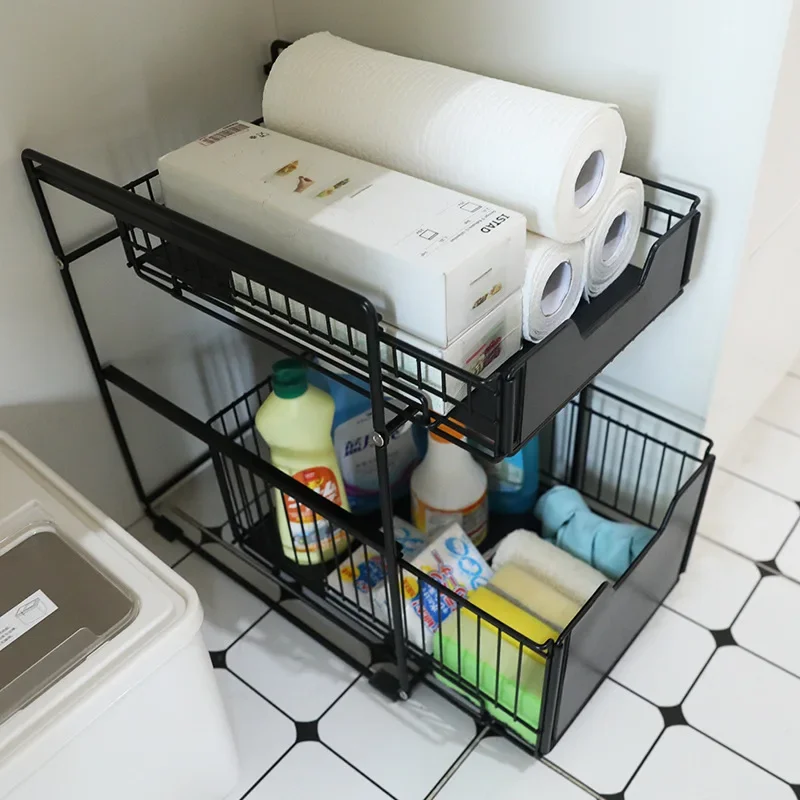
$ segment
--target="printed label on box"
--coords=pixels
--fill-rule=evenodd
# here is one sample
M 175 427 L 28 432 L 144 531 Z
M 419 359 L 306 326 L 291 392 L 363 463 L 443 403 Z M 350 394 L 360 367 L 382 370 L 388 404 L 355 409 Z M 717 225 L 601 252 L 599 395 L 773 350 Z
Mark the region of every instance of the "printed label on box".
M 470 541 L 460 535 L 445 538 L 443 548 L 433 547 L 429 552 L 434 565 L 421 565 L 421 569 L 435 582 L 447 588 L 460 597 L 466 598 L 469 592 L 487 584 L 491 573 L 487 572 L 488 567 Z M 403 583 L 403 591 L 406 601 L 410 601 L 410 608 L 421 620 L 425 630 L 434 633 L 449 615 L 457 610 L 458 604 L 456 600 L 439 591 L 432 582 L 419 581 L 416 577 L 406 574 Z
M 228 125 L 220 129 L 197 140 L 202 146 L 209 146 L 217 143 L 229 137 L 243 132 L 249 130 L 249 126 L 242 123 L 237 122 Z M 268 135 L 265 130 L 262 135 L 266 136 Z
M 384 564 L 382 556 L 372 549 L 368 549 L 365 560 L 360 560 L 354 556 L 352 565 L 347 561 L 340 569 L 343 582 L 352 584 L 357 592 L 370 594 L 374 588 L 381 584 L 385 577 Z
M 475 375 L 480 375 L 494 362 L 498 359 L 502 352 L 504 336 L 504 324 L 499 324 L 490 331 L 476 351 L 471 354 L 466 360 L 464 365 L 467 371 Z

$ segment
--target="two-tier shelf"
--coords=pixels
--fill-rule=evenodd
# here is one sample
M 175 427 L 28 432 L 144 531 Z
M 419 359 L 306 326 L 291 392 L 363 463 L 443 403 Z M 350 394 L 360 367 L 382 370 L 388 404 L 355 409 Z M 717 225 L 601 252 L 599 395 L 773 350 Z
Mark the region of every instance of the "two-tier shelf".
M 223 528 L 202 532 L 237 557 L 223 564 L 204 547 L 197 552 L 247 583 L 257 594 L 264 579 L 307 604 L 325 624 L 307 631 L 319 637 L 334 625 L 369 647 L 371 682 L 394 700 L 403 700 L 424 680 L 486 723 L 540 755 L 549 752 L 680 577 L 688 558 L 713 464 L 710 440 L 590 383 L 618 353 L 681 294 L 688 281 L 700 218 L 697 196 L 646 179 L 647 202 L 640 243 L 641 265 L 632 265 L 599 299 L 581 303 L 575 315 L 540 345 L 527 344 L 490 376 L 481 379 L 388 336 L 372 304 L 360 295 L 162 206 L 157 172 L 120 187 L 38 152 L 26 150 L 21 157 L 119 446 L 139 500 L 163 536 L 184 537 L 183 531 L 156 511 L 153 504 L 182 479 L 211 461 L 229 517 Z M 394 503 L 389 488 L 386 447 L 392 432 L 409 420 L 437 429 L 447 417 L 434 409 L 446 409 L 464 424 L 467 440 L 458 444 L 491 461 L 513 454 L 534 435 L 541 434 L 542 485 L 567 484 L 580 490 L 594 509 L 614 519 L 637 522 L 655 529 L 651 542 L 621 579 L 601 587 L 557 639 L 537 643 L 487 614 L 401 558 L 393 538 Z M 153 287 L 281 352 L 299 356 L 370 398 L 377 473 L 381 484 L 381 514 L 362 518 L 345 511 L 273 467 L 253 425 L 254 413 L 271 389 L 268 377 L 207 420 L 201 420 L 115 366 L 100 361 L 73 277 L 83 258 L 119 238 L 129 267 Z M 327 578 L 335 565 L 301 566 L 284 556 L 273 520 L 276 489 L 349 533 L 353 546 L 337 560 L 345 565 L 359 543 L 369 543 L 388 575 L 398 575 L 355 603 Z M 121 389 L 205 443 L 208 450 L 153 491 L 144 489 L 109 387 Z M 409 586 L 424 590 L 439 608 L 450 607 L 496 638 L 497 665 L 467 659 L 470 648 L 482 654 L 486 645 L 464 642 L 465 664 L 444 660 L 441 647 L 420 648 L 402 597 Z M 115 223 L 107 233 L 70 250 L 63 245 L 47 198 L 53 188 L 107 212 Z M 516 658 L 519 678 L 531 659 L 545 664 L 540 706 L 532 712 L 520 691 L 508 693 L 507 671 Z M 488 549 L 504 531 L 534 522 L 526 517 L 491 521 Z M 319 532 L 315 521 L 305 534 L 312 540 Z

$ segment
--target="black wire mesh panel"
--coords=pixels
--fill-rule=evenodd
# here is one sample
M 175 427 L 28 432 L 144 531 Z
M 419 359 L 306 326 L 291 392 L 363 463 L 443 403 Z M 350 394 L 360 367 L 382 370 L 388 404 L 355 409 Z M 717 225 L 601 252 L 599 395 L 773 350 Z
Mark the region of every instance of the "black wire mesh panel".
M 563 411 L 546 442 L 542 477 L 545 482 L 569 484 L 577 488 L 595 511 L 616 521 L 635 522 L 655 531 L 648 544 L 621 578 L 600 588 L 560 636 L 556 648 L 562 650 L 558 706 L 546 746 L 551 747 L 562 735 L 678 580 L 689 556 L 714 461 L 709 439 L 620 397 L 593 388 Z
M 468 437 L 463 443 L 440 431 L 447 438 L 493 459 L 512 452 L 533 435 L 638 332 L 679 295 L 688 278 L 699 216 L 696 196 L 645 180 L 647 196 L 638 252 L 642 269 L 632 266 L 601 297 L 580 306 L 577 315 L 541 345 L 528 345 L 488 377 L 479 378 L 381 330 L 379 348 L 383 371 L 381 388 L 387 407 L 396 415 L 389 432 L 410 418 L 429 427 L 441 425 L 450 414 L 465 423 Z M 321 369 L 366 379 L 368 335 L 332 311 L 331 299 L 302 301 L 297 293 L 273 289 L 269 275 L 226 269 L 206 253 L 200 257 L 149 234 L 145 227 L 125 226 L 122 234 L 128 242 L 131 262 L 139 276 L 189 302 L 192 295 L 240 320 L 257 323 L 257 331 L 274 333 L 297 344 L 296 352 L 314 354 Z M 153 200 L 159 197 L 158 175 L 154 172 L 126 188 Z M 364 381 L 343 378 L 353 390 L 369 396 Z M 553 378 L 564 373 L 565 362 L 576 367 L 563 385 Z M 604 325 L 614 313 L 625 317 L 615 335 L 614 325 Z M 477 365 L 481 370 L 491 363 L 490 355 Z M 285 263 L 271 257 L 276 269 Z M 536 393 L 526 391 L 536 383 Z
M 646 206 L 636 262 L 600 297 L 581 304 L 575 314 L 541 344 L 527 344 L 491 374 L 480 378 L 382 331 L 376 311 L 363 296 L 163 207 L 156 171 L 120 188 L 46 155 L 26 149 L 23 161 L 48 231 L 54 233 L 40 185 L 45 183 L 110 213 L 117 228 L 58 257 L 68 265 L 119 235 L 129 263 L 140 277 L 176 298 L 284 352 L 316 359 L 321 372 L 346 372 L 345 383 L 375 401 L 378 394 L 395 417 L 389 424 L 388 435 L 408 419 L 437 428 L 445 438 L 452 438 L 441 427 L 449 415 L 463 422 L 468 439 L 454 442 L 494 460 L 514 453 L 680 294 L 688 281 L 700 217 L 697 196 L 645 179 Z M 382 364 L 382 374 L 377 378 L 376 364 Z
M 543 438 L 542 483 L 574 485 L 595 511 L 615 520 L 638 523 L 654 531 L 649 544 L 618 582 L 604 584 L 565 627 L 555 626 L 502 591 L 478 584 L 468 590 L 451 579 L 447 560 L 438 557 L 427 567 L 402 559 L 395 579 L 401 588 L 403 640 L 416 669 L 468 704 L 476 715 L 536 752 L 548 752 L 676 581 L 687 556 L 712 462 L 709 440 L 619 397 L 594 388 L 588 395 L 564 408 Z M 377 526 L 339 510 L 336 521 L 328 519 L 325 503 L 307 499 L 298 541 L 321 544 L 321 531 L 338 526 L 348 535 L 337 544 L 335 557 L 320 565 L 302 566 L 281 547 L 274 517 L 278 503 L 288 509 L 295 501 L 290 491 L 279 492 L 227 456 L 216 460 L 233 539 L 272 569 L 287 572 L 362 629 L 388 642 L 394 624 L 388 592 L 388 571 Z M 250 422 L 270 389 L 266 381 L 212 418 L 211 426 L 260 458 L 269 456 Z M 456 558 L 471 558 L 469 551 L 455 551 Z
M 305 292 L 296 286 L 280 292 L 266 275 L 247 271 L 244 265 L 223 265 L 206 250 L 201 256 L 152 233 L 145 225 L 121 226 L 130 263 L 141 278 L 193 305 L 201 303 L 206 313 L 223 314 L 225 320 L 274 346 L 295 345 L 287 352 L 315 359 L 317 368 L 330 375 L 334 373 L 353 390 L 369 397 L 368 374 L 369 335 L 351 319 L 329 309 L 340 306 L 329 292 L 332 285 L 326 280 L 298 271 Z M 470 414 L 481 424 L 474 429 L 468 446 L 478 448 L 491 457 L 498 456 L 496 441 L 489 432 L 496 427 L 500 412 L 500 376 L 484 380 L 381 330 L 377 344 L 383 368 L 381 391 L 394 418 L 389 424 L 389 434 L 411 419 L 430 427 L 445 421 L 450 413 Z M 159 175 L 154 171 L 124 188 L 156 204 L 160 201 Z M 264 253 L 272 268 L 290 274 L 299 269 Z M 475 367 L 476 372 L 490 365 L 496 354 L 489 349 Z M 459 445 L 463 443 L 443 431 L 443 435 Z M 309 293 L 318 300 L 297 299 Z

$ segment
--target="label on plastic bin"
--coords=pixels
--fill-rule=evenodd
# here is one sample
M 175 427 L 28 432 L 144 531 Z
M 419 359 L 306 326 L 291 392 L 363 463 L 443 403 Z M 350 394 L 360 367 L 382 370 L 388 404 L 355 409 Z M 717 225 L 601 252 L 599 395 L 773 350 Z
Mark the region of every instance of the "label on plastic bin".
M 0 652 L 56 611 L 58 607 L 43 591 L 38 590 L 15 606 L 0 617 Z

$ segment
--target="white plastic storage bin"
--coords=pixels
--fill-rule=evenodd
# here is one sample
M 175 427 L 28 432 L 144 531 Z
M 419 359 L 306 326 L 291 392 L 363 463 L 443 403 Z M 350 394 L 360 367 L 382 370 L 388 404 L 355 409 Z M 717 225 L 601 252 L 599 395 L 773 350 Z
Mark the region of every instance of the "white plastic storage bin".
M 222 800 L 236 782 L 236 749 L 200 631 L 202 611 L 194 589 L 8 436 L 0 433 L 0 616 L 0 799 L 14 800 Z

